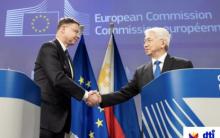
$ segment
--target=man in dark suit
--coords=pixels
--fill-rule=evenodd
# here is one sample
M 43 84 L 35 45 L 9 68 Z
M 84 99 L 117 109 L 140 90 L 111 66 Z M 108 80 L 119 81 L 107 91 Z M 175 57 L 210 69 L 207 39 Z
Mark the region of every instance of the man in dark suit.
M 150 29 L 145 30 L 144 49 L 146 54 L 151 58 L 151 62 L 147 64 L 145 64 L 137 68 L 134 75 L 132 80 L 126 85 L 117 92 L 115 92 L 108 94 L 103 95 L 95 94 L 88 98 L 88 105 L 93 106 L 100 103 L 100 106 L 103 107 L 110 106 L 121 103 L 128 100 L 141 92 L 142 87 L 146 85 L 160 74 L 160 72 L 164 72 L 177 69 L 190 68 L 194 67 L 193 66 L 191 62 L 191 61 L 184 59 L 175 57 L 171 57 L 167 52 L 169 47 L 170 39 L 170 33 L 164 28 L 155 27 Z M 98 97 L 99 100 L 95 101 L 93 97 Z
M 65 132 L 70 132 L 71 112 L 71 96 L 79 100 L 86 100 L 89 95 L 83 88 L 78 85 L 73 81 L 74 73 L 71 60 L 67 50 L 68 47 L 75 44 L 79 38 L 79 23 L 71 18 L 62 18 L 57 26 L 56 39 L 52 41 L 43 44 L 39 52 L 35 63 L 34 74 L 34 79 L 41 89 L 41 97 L 42 101 L 41 106 L 41 111 L 40 134 L 40 138 L 64 138 Z

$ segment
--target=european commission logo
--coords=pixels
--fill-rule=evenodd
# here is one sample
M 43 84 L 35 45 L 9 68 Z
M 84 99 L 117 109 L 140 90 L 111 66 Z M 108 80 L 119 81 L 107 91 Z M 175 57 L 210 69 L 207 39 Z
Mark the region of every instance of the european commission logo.
M 219 138 L 220 136 L 220 127 L 184 127 L 184 133 L 183 138 Z
M 57 24 L 59 19 L 59 11 L 47 11 L 48 3 L 49 5 L 48 0 L 44 0 L 44 1 L 35 6 L 17 9 L 15 9 L 7 10 L 6 17 L 5 32 L 5 36 L 31 36 L 48 36 L 55 35 L 56 27 Z
M 64 5 L 63 10 L 57 9 L 55 6 L 54 9 L 49 11 L 49 6 L 47 5 L 55 5 L 49 3 L 49 0 L 45 0 L 43 1 L 37 5 L 30 7 L 23 8 L 17 9 L 7 10 L 6 18 L 5 31 L 5 36 L 9 37 L 26 36 L 54 36 L 56 32 L 56 27 L 60 17 L 58 16 L 64 13 L 63 17 L 72 17 L 78 21 L 83 25 L 85 26 L 84 34 L 88 36 L 90 28 L 90 23 L 89 14 L 77 11 L 73 7 L 69 1 L 70 0 L 64 0 Z

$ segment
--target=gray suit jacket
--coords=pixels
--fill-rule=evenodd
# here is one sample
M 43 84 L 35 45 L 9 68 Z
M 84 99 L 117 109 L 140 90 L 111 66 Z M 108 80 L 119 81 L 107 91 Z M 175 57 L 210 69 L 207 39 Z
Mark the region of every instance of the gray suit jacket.
M 120 91 L 108 94 L 102 95 L 102 103 L 99 105 L 102 107 L 110 106 L 124 102 L 128 100 L 134 96 L 140 93 L 143 86 L 144 86 L 154 79 L 153 74 L 153 69 L 151 61 L 150 63 L 142 65 L 139 67 L 137 69 L 134 75 L 132 80 L 126 85 L 120 89 Z M 165 59 L 163 67 L 162 72 L 164 72 L 172 70 L 187 68 L 193 68 L 192 62 L 188 60 L 175 57 L 172 57 L 168 54 Z
M 51 131 L 56 133 L 64 130 L 64 126 L 67 132 L 70 127 L 71 97 L 77 98 L 75 99 L 80 100 L 83 98 L 85 92 L 83 88 L 76 84 L 71 77 L 71 72 L 67 57 L 64 52 L 58 40 L 53 40 L 55 41 L 44 43 L 39 52 L 35 63 L 34 74 L 34 81 L 38 84 L 41 89 L 41 97 L 42 101 L 41 106 L 41 120 L 40 127 Z

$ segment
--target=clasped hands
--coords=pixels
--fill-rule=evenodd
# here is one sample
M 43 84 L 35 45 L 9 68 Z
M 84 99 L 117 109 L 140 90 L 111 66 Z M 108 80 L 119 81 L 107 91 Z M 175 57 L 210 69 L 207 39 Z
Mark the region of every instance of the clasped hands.
M 95 106 L 99 104 L 99 102 L 100 104 L 102 100 L 101 96 L 97 90 L 93 90 L 89 91 L 89 94 L 87 99 L 86 100 L 86 104 L 89 106 Z

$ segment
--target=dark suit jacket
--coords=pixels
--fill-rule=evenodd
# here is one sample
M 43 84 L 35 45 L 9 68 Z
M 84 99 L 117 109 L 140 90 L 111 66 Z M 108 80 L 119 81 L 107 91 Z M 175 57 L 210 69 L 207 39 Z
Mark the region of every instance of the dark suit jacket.
M 112 93 L 104 95 L 102 95 L 102 103 L 99 105 L 102 107 L 110 106 L 121 103 L 128 100 L 141 92 L 142 87 L 149 83 L 150 81 L 154 79 L 153 74 L 153 69 L 151 61 L 149 64 L 145 64 L 137 68 L 132 80 L 126 85 L 117 92 Z M 168 54 L 165 59 L 163 67 L 162 72 L 170 71 L 171 70 L 187 68 L 192 68 L 193 66 L 191 62 L 185 59 L 178 58 L 176 57 L 172 57 Z
M 60 132 L 64 130 L 64 126 L 67 132 L 70 126 L 71 97 L 73 97 L 80 101 L 83 97 L 85 92 L 83 88 L 82 88 L 73 81 L 71 77 L 71 72 L 68 60 L 58 40 L 53 40 L 55 41 L 44 43 L 39 52 L 35 63 L 34 74 L 34 79 L 41 89 L 41 96 L 42 100 L 41 107 L 41 122 L 40 127 L 49 130 L 53 132 Z

